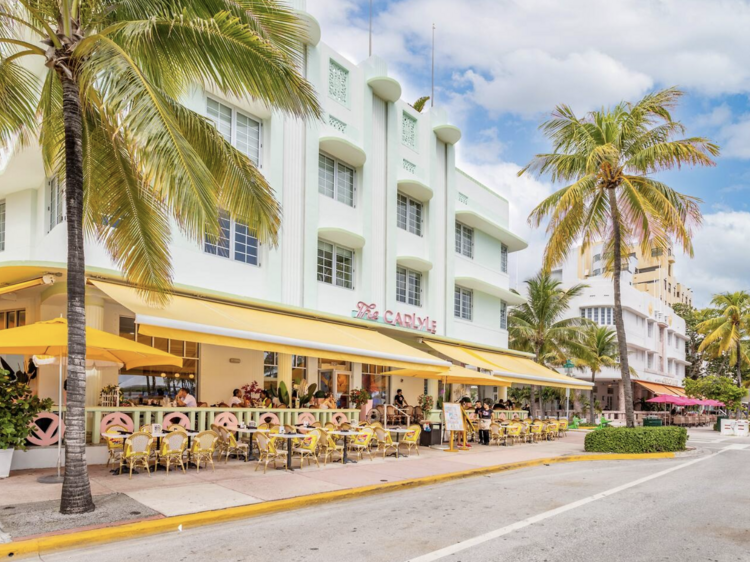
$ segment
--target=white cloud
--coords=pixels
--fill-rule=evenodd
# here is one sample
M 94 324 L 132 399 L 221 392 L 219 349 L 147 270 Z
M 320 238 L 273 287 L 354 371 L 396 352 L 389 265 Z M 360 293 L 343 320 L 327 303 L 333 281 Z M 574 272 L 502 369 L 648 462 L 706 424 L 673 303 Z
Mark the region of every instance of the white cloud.
M 743 159 L 750 159 L 750 115 L 745 115 L 740 117 L 738 121 L 726 125 L 721 128 L 719 132 L 719 139 L 721 142 L 723 156 L 732 157 Z
M 731 122 L 732 118 L 732 112 L 730 107 L 726 104 L 722 104 L 717 106 L 716 106 L 709 112 L 695 116 L 692 121 L 697 127 L 717 127 L 725 125 Z
M 676 262 L 676 274 L 680 282 L 693 289 L 695 305 L 699 307 L 707 306 L 713 294 L 717 292 L 744 290 L 750 290 L 750 261 L 741 258 L 747 254 L 747 245 L 750 238 L 750 212 L 730 211 L 722 211 L 704 215 L 703 226 L 695 232 L 693 241 L 695 257 L 691 260 L 686 255 Z

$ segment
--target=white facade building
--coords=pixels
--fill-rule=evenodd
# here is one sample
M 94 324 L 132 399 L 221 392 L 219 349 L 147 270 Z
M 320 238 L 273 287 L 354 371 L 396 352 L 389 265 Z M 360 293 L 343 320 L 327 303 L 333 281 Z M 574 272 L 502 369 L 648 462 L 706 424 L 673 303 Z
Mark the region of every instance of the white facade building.
M 387 329 L 404 337 L 432 332 L 437 336 L 498 348 L 507 348 L 507 307 L 522 301 L 509 290 L 508 255 L 528 245 L 509 230 L 509 201 L 455 167 L 455 145 L 462 136 L 443 109 L 434 107 L 419 113 L 400 98 L 401 86 L 388 75 L 386 63 L 374 56 L 356 65 L 320 41 L 320 30 L 313 18 L 303 13 L 311 29 L 303 71 L 317 90 L 325 121 L 303 123 L 246 100 L 223 98 L 215 93 L 196 89 L 183 102 L 187 107 L 214 120 L 221 132 L 256 163 L 275 190 L 284 212 L 278 247 L 259 245 L 245 226 L 226 221 L 224 238 L 216 243 L 197 244 L 174 229 L 171 251 L 178 290 L 194 295 L 297 311 L 304 315 L 351 320 L 363 303 L 376 305 Z M 0 283 L 13 284 L 49 273 L 58 274 L 57 283 L 15 292 L 0 301 L 0 312 L 23 311 L 26 323 L 57 317 L 65 312 L 65 273 L 66 235 L 62 186 L 46 179 L 38 147 L 7 154 L 0 172 Z M 234 387 L 255 381 L 261 384 L 302 376 L 320 383 L 318 370 L 332 365 L 317 357 L 239 350 L 204 343 L 199 346 L 137 336 L 187 358 L 181 379 L 198 380 L 198 400 L 210 403 L 228 399 Z M 87 301 L 88 320 L 91 326 L 135 337 L 134 313 L 92 286 Z M 92 278 L 117 279 L 118 273 L 101 246 L 86 244 L 87 269 Z M 101 386 L 118 382 L 116 370 L 100 367 L 90 378 L 90 402 L 93 406 Z M 349 377 L 338 390 L 359 387 L 370 367 L 362 363 L 338 365 Z M 56 397 L 57 379 L 41 377 L 39 393 Z M 404 381 L 410 401 L 423 392 L 422 380 Z M 157 371 L 129 374 L 153 379 L 144 393 L 161 387 Z M 136 380 L 119 374 L 119 382 L 126 386 Z
M 622 272 L 621 283 L 621 293 L 628 352 L 629 366 L 635 371 L 634 400 L 638 410 L 641 399 L 648 399 L 656 393 L 670 393 L 669 387 L 675 388 L 682 387 L 687 365 L 685 341 L 687 341 L 685 321 L 664 301 L 632 286 L 635 259 L 631 257 L 628 269 Z M 553 276 L 560 280 L 566 289 L 578 283 L 588 285 L 581 295 L 573 299 L 567 317 L 579 316 L 616 330 L 613 317 L 614 299 L 614 289 L 611 277 L 605 276 L 603 261 L 599 268 L 592 268 L 589 275 L 580 276 L 579 248 L 571 252 L 563 267 L 552 272 Z M 597 375 L 595 390 L 596 399 L 604 410 L 624 410 L 620 369 L 606 368 Z M 589 371 L 573 370 L 573 376 L 589 381 L 591 376 Z M 601 248 L 593 247 L 588 252 L 596 257 L 601 255 Z

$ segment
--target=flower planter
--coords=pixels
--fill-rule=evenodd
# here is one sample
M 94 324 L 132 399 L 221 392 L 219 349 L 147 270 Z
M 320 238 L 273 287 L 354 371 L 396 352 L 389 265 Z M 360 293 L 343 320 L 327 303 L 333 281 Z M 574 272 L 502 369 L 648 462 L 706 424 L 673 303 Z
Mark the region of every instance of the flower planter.
M 0 450 L 0 478 L 6 478 L 10 475 L 10 470 L 14 448 Z

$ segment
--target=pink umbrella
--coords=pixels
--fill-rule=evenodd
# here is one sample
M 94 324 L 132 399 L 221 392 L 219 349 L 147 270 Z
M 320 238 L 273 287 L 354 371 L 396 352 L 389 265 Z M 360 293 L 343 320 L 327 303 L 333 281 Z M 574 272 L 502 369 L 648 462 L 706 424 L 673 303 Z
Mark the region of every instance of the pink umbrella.
M 703 400 L 701 400 L 693 398 L 682 398 L 683 402 L 679 405 L 688 406 L 701 405 L 705 405 Z
M 686 405 L 681 402 L 685 399 L 677 396 L 663 395 L 659 395 L 655 397 L 645 401 L 651 403 L 663 403 L 679 405 Z

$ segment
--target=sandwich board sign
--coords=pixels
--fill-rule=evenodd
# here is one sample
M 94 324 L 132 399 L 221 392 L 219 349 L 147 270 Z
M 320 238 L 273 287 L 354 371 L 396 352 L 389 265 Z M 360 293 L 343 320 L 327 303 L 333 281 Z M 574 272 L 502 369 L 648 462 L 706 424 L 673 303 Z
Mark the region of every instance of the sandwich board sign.
M 459 449 L 466 449 L 466 429 L 464 423 L 464 413 L 460 404 L 454 403 L 444 403 L 443 409 L 445 424 L 445 429 L 450 432 L 450 447 L 444 451 L 449 452 L 458 452 Z M 458 441 L 454 434 L 463 435 L 463 445 L 459 445 L 458 449 L 455 448 L 453 440 Z

